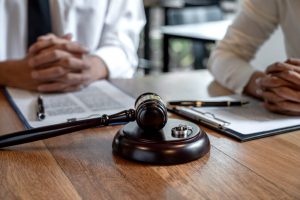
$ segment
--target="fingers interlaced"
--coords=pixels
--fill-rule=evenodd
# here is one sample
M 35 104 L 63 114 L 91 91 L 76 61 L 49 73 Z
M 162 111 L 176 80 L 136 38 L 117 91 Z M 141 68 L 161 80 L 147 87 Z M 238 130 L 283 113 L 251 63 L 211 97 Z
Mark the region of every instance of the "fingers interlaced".
M 300 91 L 294 90 L 290 88 L 286 87 L 281 87 L 277 88 L 273 88 L 271 91 L 280 97 L 285 99 L 286 100 L 287 100 L 300 103 Z
M 266 76 L 262 78 L 261 77 L 259 81 L 257 81 L 257 85 L 258 83 L 262 89 L 264 89 L 280 87 L 284 86 L 291 87 L 294 85 L 290 82 L 276 76 L 272 76 L 268 75 L 270 76 Z
M 43 83 L 39 85 L 38 89 L 40 92 L 44 92 L 71 91 L 78 90 L 86 86 L 90 81 L 89 75 L 86 73 L 69 73 L 67 74 L 59 79 L 58 79 L 53 82 Z
M 265 102 L 269 102 L 276 103 L 285 101 L 286 100 L 282 97 L 271 91 L 266 91 L 262 92 L 262 95 L 261 95 Z
M 262 93 L 261 95 L 264 100 L 264 104 L 265 108 L 273 112 L 284 114 L 293 115 L 300 115 L 300 59 L 289 59 L 283 63 L 278 62 L 273 64 L 267 68 L 266 72 L 268 75 L 260 80 L 258 85 L 262 88 Z
M 300 59 L 296 58 L 290 58 L 285 61 L 285 62 L 296 66 L 300 66 Z
M 287 71 L 295 71 L 299 73 L 300 73 L 300 67 L 293 64 L 288 63 L 284 62 L 285 63 L 281 62 L 276 62 L 278 63 L 275 63 L 271 65 L 266 69 L 266 73 L 269 74 L 282 72 Z
M 282 63 L 278 62 L 273 64 L 266 69 L 266 72 L 271 79 L 267 80 L 268 79 L 265 79 L 265 83 L 268 88 L 270 84 L 274 86 L 276 85 L 281 86 L 286 86 L 296 90 L 300 90 L 300 68 L 299 63 L 300 65 L 300 60 L 298 59 L 289 59 L 286 62 Z
M 289 76 L 282 74 L 281 75 L 277 74 L 272 76 L 269 75 L 263 78 L 261 78 L 257 84 L 261 90 L 268 90 L 274 88 L 283 87 L 287 87 L 295 90 L 299 90 L 300 92 L 300 88 L 298 83 L 300 79 L 299 80 L 296 78 L 294 79 Z M 289 80 L 284 80 L 287 79 Z M 287 77 L 289 78 L 286 78 Z
M 292 115 L 299 116 L 300 112 L 300 107 L 299 103 L 297 103 L 289 101 L 283 101 L 281 102 L 273 103 L 265 102 L 264 105 L 265 108 L 273 112 L 274 112 L 287 115 Z
M 71 42 L 63 38 L 56 37 L 56 36 L 52 34 L 49 34 L 45 36 L 41 36 L 40 39 L 29 48 L 29 54 L 36 54 L 43 50 L 58 44 L 60 44 Z
M 91 81 L 91 68 L 90 64 L 86 61 L 85 56 L 89 51 L 81 45 L 75 42 L 71 41 L 73 35 L 69 34 L 59 37 L 53 34 L 48 34 L 38 38 L 37 42 L 29 48 L 29 58 L 28 65 L 32 68 L 31 77 L 39 82 L 38 90 L 41 92 L 52 92 L 73 91 L 81 89 Z
M 70 34 L 65 35 L 61 37 L 58 37 L 53 34 L 49 34 L 44 36 L 39 37 L 38 41 L 29 48 L 29 54 L 32 55 L 37 54 L 46 49 L 50 48 L 59 49 L 67 51 L 71 53 L 76 53 L 83 54 L 88 52 L 88 50 L 86 48 L 79 44 L 71 41 L 72 35 Z
M 49 65 L 49 63 L 52 63 L 57 62 L 61 60 L 71 56 L 71 54 L 67 52 L 60 50 L 55 50 L 51 51 L 44 51 L 43 53 L 39 54 L 36 56 L 30 58 L 29 61 L 29 66 L 33 68 L 41 68 L 45 65 Z
M 286 72 L 278 73 L 274 74 L 274 76 L 280 77 L 280 78 L 289 82 L 292 83 L 294 89 L 300 90 L 300 73 L 299 73 L 295 71 L 284 71 Z

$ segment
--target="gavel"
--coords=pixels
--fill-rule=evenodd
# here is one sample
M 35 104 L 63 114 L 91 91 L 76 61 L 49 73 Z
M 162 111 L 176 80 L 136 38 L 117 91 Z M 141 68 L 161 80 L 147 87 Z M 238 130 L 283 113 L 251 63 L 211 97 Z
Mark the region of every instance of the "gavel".
M 105 114 L 101 117 L 89 119 L 75 121 L 63 123 L 26 130 L 5 135 L 0 136 L 0 148 L 41 140 L 58 136 L 89 128 L 96 127 L 100 127 L 112 125 L 118 123 L 124 123 L 136 120 L 139 127 L 145 130 L 152 130 L 156 131 L 162 129 L 165 125 L 167 121 L 167 110 L 165 105 L 160 96 L 154 93 L 144 93 L 137 98 L 135 102 L 135 110 L 133 109 L 125 110 L 116 114 L 108 115 Z
M 113 140 L 112 147 L 114 153 L 126 159 L 153 164 L 175 164 L 187 162 L 200 158 L 208 152 L 210 148 L 210 143 L 206 133 L 195 124 L 184 120 L 172 119 L 168 120 L 167 109 L 160 96 L 154 93 L 144 93 L 138 97 L 135 103 L 135 109 L 131 109 L 110 115 L 102 115 L 102 117 L 69 122 L 36 128 L 0 136 L 0 148 L 36 141 L 58 136 L 93 127 L 100 127 L 123 123 L 128 123 L 118 131 Z

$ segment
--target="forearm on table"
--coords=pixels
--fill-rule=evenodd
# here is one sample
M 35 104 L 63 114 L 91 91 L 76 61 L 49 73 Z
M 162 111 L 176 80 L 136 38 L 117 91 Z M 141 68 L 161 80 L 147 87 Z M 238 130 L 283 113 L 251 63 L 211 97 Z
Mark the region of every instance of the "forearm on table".
M 4 61 L 0 62 L 0 85 L 3 86 L 11 85 L 12 81 L 13 83 L 13 77 L 11 76 L 17 76 L 15 73 L 14 75 L 12 69 L 15 65 L 19 65 L 20 63 L 20 61 L 18 60 L 6 60 L 8 61 Z
M 245 1 L 242 7 L 242 10 L 229 28 L 223 40 L 219 42 L 210 59 L 210 64 L 209 68 L 213 75 L 215 76 L 216 80 L 226 87 L 238 93 L 242 93 L 248 82 L 251 82 L 251 76 L 255 71 L 250 62 L 254 57 L 257 50 L 276 28 L 278 23 L 278 21 L 270 19 L 276 18 L 272 12 L 275 5 L 270 4 L 271 2 L 255 0 Z M 261 16 L 262 12 L 266 15 Z
M 32 79 L 31 74 L 32 71 L 29 66 L 26 58 L 18 60 L 9 60 L 1 62 L 0 63 L 0 85 L 5 86 L 13 87 L 30 90 L 36 90 L 38 83 L 38 82 Z
M 211 73 L 212 73 L 216 80 L 218 82 L 225 87 L 237 93 L 241 93 L 243 92 L 243 88 L 245 87 L 254 71 L 254 68 L 246 61 L 235 54 L 222 49 L 218 49 L 213 52 L 213 53 L 210 58 L 209 63 L 209 69 Z

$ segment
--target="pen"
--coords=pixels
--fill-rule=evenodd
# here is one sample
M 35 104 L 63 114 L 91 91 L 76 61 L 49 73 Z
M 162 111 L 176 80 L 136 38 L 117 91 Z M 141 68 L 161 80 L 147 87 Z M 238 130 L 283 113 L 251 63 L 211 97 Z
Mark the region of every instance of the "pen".
M 45 113 L 43 99 L 41 95 L 39 95 L 37 101 L 37 120 L 39 121 L 44 120 L 46 116 Z
M 236 106 L 240 106 L 250 103 L 246 101 L 171 101 L 167 103 L 172 106 L 184 106 L 201 107 L 223 107 Z

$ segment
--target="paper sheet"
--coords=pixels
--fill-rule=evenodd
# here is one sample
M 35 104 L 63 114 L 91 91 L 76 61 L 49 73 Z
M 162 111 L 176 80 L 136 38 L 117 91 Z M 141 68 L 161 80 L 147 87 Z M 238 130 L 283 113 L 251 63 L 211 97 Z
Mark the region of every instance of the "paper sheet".
M 249 101 L 249 104 L 241 106 L 233 107 L 210 107 L 192 108 L 195 110 L 199 111 L 203 113 L 211 113 L 216 118 L 218 118 L 226 122 L 228 122 L 225 127 L 241 133 L 246 135 L 264 131 L 266 131 L 300 125 L 300 117 L 296 116 L 289 116 L 273 113 L 266 110 L 263 106 L 261 102 L 252 98 L 244 96 L 235 95 L 233 96 L 222 97 L 207 99 L 212 101 L 225 100 L 238 100 Z M 206 114 L 205 116 L 208 118 L 213 118 L 212 115 Z
M 104 114 L 113 114 L 134 107 L 134 99 L 123 92 L 105 80 L 97 81 L 80 91 L 67 93 L 47 94 L 42 94 L 46 116 L 45 120 L 38 121 L 36 116 L 37 108 L 37 97 L 41 94 L 37 93 L 13 88 L 7 88 L 7 91 L 13 101 L 28 123 L 32 127 L 38 127 L 65 122 L 69 119 L 78 119 L 98 117 Z

